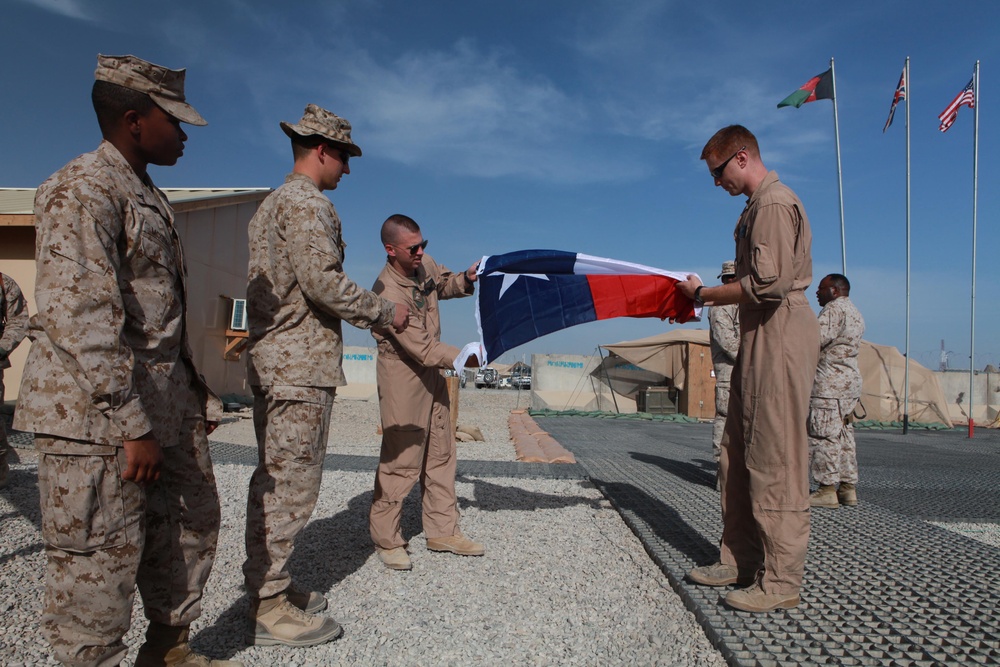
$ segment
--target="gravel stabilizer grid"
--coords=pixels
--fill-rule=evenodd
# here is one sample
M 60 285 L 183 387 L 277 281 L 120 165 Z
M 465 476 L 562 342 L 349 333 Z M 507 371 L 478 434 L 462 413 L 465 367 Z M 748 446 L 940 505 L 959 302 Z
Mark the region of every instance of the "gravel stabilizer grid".
M 714 489 L 715 465 L 710 456 L 711 426 L 569 417 L 535 417 L 540 426 L 574 454 L 591 479 L 623 516 L 729 664 L 762 666 L 805 665 L 1000 665 L 1000 549 L 930 524 L 929 520 L 948 522 L 971 521 L 998 523 L 1000 514 L 1000 432 L 979 430 L 971 441 L 963 431 L 893 433 L 857 431 L 860 477 L 858 507 L 814 510 L 801 605 L 795 609 L 756 615 L 729 609 L 721 601 L 727 590 L 694 585 L 683 579 L 690 568 L 717 560 L 721 526 L 718 494 Z

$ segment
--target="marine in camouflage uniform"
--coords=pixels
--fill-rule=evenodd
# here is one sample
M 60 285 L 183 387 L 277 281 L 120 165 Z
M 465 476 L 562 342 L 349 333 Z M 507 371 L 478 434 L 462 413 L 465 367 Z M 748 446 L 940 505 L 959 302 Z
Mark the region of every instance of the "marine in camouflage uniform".
M 206 124 L 183 96 L 184 71 L 168 70 L 131 56 L 99 56 L 92 98 L 104 138 L 97 150 L 74 159 L 38 188 L 35 201 L 37 314 L 31 319 L 32 344 L 22 382 L 15 428 L 36 433 L 42 533 L 47 557 L 45 604 L 41 624 L 58 660 L 71 665 L 117 665 L 127 654 L 122 638 L 129 627 L 136 585 L 150 625 L 135 664 L 210 665 L 208 660 L 191 652 L 187 643 L 188 625 L 201 614 L 202 593 L 214 559 L 221 512 L 208 447 L 206 426 L 221 419 L 221 404 L 195 369 L 186 332 L 186 270 L 170 204 L 146 173 L 146 164 L 173 165 L 181 155 L 186 137 L 179 123 Z
M 740 333 L 738 304 L 724 304 L 710 307 L 708 315 L 710 330 L 710 347 L 715 377 L 715 401 L 716 415 L 713 422 L 713 454 L 716 462 L 720 460 L 722 438 L 724 434 L 730 396 L 730 385 L 732 372 L 739 349 Z M 722 264 L 722 271 L 718 277 L 726 284 L 735 280 L 735 262 L 727 261 Z
M 4 400 L 3 370 L 11 366 L 9 359 L 10 353 L 18 346 L 25 336 L 28 325 L 28 310 L 20 288 L 14 280 L 5 274 L 0 273 L 0 405 Z M 9 472 L 9 446 L 7 438 L 5 419 L 0 418 L 0 488 L 6 486 Z
M 830 274 L 821 281 L 817 290 L 817 298 L 822 308 L 818 318 L 820 330 L 820 357 L 810 401 L 809 432 L 812 478 L 821 487 L 810 496 L 813 507 L 836 507 L 840 505 L 856 505 L 856 487 L 858 472 L 852 414 L 861 396 L 862 379 L 858 365 L 858 356 L 865 327 L 863 317 L 849 298 L 850 283 L 842 274 Z
M 407 216 L 393 215 L 384 222 L 381 235 L 388 259 L 373 287 L 374 293 L 409 306 L 411 322 L 406 331 L 394 335 L 378 329 L 372 332 L 378 347 L 377 378 L 383 436 L 369 520 L 370 534 L 382 560 L 390 569 L 407 570 L 412 566 L 405 550 L 407 543 L 400 530 L 401 505 L 417 481 L 421 482 L 422 522 L 429 549 L 471 556 L 482 556 L 485 548 L 462 535 L 458 525 L 460 516 L 455 489 L 457 455 L 446 379 L 440 370 L 456 368 L 461 350 L 441 341 L 439 301 L 473 295 L 477 264 L 460 274 L 453 273 L 423 253 L 426 243 L 416 222 Z
M 335 639 L 342 632 L 335 620 L 314 614 L 328 606 L 321 594 L 294 590 L 287 565 L 297 536 L 309 520 L 318 499 L 335 388 L 346 384 L 342 368 L 342 319 L 358 327 L 405 327 L 406 310 L 353 283 L 343 270 L 345 244 L 341 236 L 341 222 L 334 207 L 322 191 L 336 188 L 341 176 L 350 172 L 348 160 L 362 152 L 350 138 L 350 123 L 311 103 L 299 124 L 280 123 L 283 130 L 292 139 L 296 165 L 283 184 L 264 201 L 250 223 L 248 292 L 249 346 L 248 374 L 254 397 L 254 423 L 258 446 L 258 464 L 250 482 L 247 506 L 245 584 L 252 599 L 250 643 L 308 646 Z

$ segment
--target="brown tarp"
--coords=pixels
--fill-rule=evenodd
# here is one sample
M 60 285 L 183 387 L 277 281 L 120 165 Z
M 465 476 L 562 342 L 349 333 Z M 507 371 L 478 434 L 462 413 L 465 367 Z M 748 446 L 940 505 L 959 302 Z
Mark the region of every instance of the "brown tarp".
M 855 413 L 864 419 L 885 422 L 902 421 L 903 409 L 904 381 L 906 358 L 895 347 L 878 345 L 862 340 L 858 363 L 862 373 L 863 386 L 861 404 Z M 954 425 L 948 415 L 947 403 L 937 378 L 933 372 L 911 359 L 909 366 L 909 389 L 908 414 L 910 423 L 941 423 L 950 427 Z
M 709 346 L 709 331 L 700 329 L 679 329 L 665 333 L 640 339 L 601 346 L 605 349 L 641 368 L 658 374 L 670 379 L 672 385 L 683 391 L 685 387 L 685 361 L 690 347 L 684 343 Z
M 858 360 L 863 382 L 861 405 L 855 412 L 863 419 L 884 422 L 902 421 L 905 358 L 895 347 L 878 345 L 863 340 Z M 684 389 L 685 356 L 690 348 L 686 343 L 709 346 L 709 330 L 680 329 L 636 340 L 600 346 L 640 368 L 663 376 L 680 389 Z M 908 411 L 910 423 L 941 423 L 951 427 L 946 400 L 934 372 L 911 360 L 909 367 L 909 392 Z

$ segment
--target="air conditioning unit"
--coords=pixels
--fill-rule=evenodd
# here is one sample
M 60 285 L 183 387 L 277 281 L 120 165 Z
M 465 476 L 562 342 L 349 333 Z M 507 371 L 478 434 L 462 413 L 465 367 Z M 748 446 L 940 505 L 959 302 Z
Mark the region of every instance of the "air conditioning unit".
M 233 299 L 230 322 L 230 329 L 236 331 L 245 331 L 248 329 L 246 303 L 246 299 Z

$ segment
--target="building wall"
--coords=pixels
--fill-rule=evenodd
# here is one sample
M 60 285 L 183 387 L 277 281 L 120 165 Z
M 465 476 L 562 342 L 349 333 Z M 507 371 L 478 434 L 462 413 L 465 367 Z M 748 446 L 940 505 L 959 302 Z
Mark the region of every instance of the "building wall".
M 245 299 L 249 258 L 248 239 L 248 225 L 260 202 L 250 202 L 175 214 L 175 225 L 182 240 L 188 272 L 187 288 L 189 337 L 196 365 L 216 393 L 249 396 L 251 392 L 246 380 L 246 354 L 242 354 L 238 360 L 225 360 L 226 332 L 229 325 L 232 299 Z
M 1000 374 L 977 371 L 974 375 L 973 417 L 975 426 L 997 428 L 1000 424 Z M 970 382 L 969 370 L 963 371 L 948 371 L 935 373 L 947 403 L 950 418 L 955 425 L 968 424 L 968 414 Z
M 35 282 L 34 239 L 35 235 L 33 227 L 5 227 L 0 227 L 0 270 L 15 280 L 24 293 L 30 314 L 35 312 L 34 289 Z M 16 400 L 24 365 L 31 342 L 26 338 L 9 358 L 13 366 L 5 370 L 3 380 L 5 388 L 4 397 L 7 401 Z

